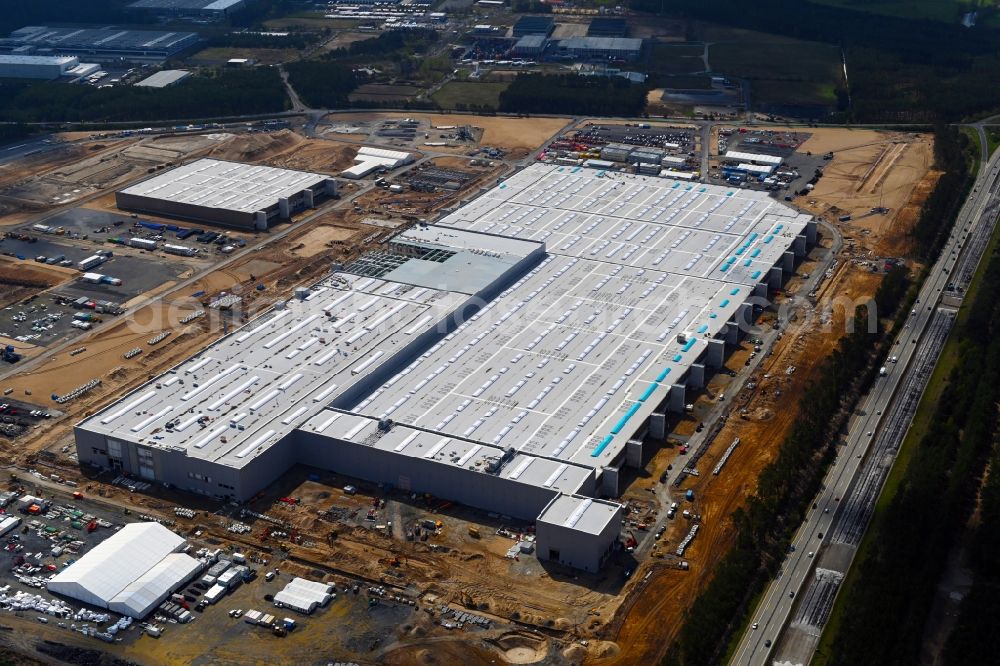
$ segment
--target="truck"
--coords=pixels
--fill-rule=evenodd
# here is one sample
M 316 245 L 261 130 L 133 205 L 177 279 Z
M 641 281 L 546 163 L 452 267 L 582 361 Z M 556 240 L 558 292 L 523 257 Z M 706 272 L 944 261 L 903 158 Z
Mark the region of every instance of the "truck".
M 688 489 L 685 494 L 685 498 L 689 501 L 693 501 L 694 499 L 694 492 L 692 489 Z
M 172 254 L 183 256 L 194 256 L 197 251 L 196 249 L 184 246 L 173 244 L 165 244 L 161 247 L 163 251 Z
M 82 280 L 89 283 L 96 284 L 100 283 L 105 276 L 98 273 L 94 273 L 88 272 L 83 274 Z
M 94 255 L 84 259 L 77 263 L 78 270 L 82 271 L 86 271 L 104 262 L 105 258 L 99 255 Z
M 879 371 L 879 376 L 883 377 L 887 375 L 887 370 L 886 366 L 882 366 Z
M 47 258 L 45 262 L 48 265 L 55 265 L 66 259 L 64 254 L 59 254 L 54 256 Z
M 156 248 L 156 242 L 152 240 L 140 238 L 129 238 L 127 244 L 138 249 L 153 250 Z

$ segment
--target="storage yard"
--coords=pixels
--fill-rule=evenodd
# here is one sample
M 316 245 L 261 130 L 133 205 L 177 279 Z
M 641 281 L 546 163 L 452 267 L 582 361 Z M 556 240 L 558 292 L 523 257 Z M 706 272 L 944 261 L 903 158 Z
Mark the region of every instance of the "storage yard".
M 5 229 L 37 240 L 4 239 L 0 266 L 25 267 L 12 310 L 0 311 L 0 334 L 19 333 L 43 313 L 64 313 L 37 339 L 17 343 L 29 366 L 0 380 L 19 412 L 47 410 L 49 417 L 16 415 L 28 424 L 4 457 L 41 471 L 20 475 L 29 494 L 50 496 L 115 525 L 149 516 L 166 524 L 194 547 L 243 555 L 257 577 L 196 611 L 209 589 L 179 591 L 195 621 L 153 621 L 163 636 L 140 636 L 142 620 L 122 630 L 116 643 L 2 611 L 2 625 L 18 625 L 66 650 L 107 650 L 138 662 L 190 663 L 206 653 L 217 661 L 254 661 L 262 649 L 298 664 L 316 662 L 315 645 L 328 646 L 321 663 L 653 663 L 731 539 L 727 518 L 751 489 L 796 414 L 785 396 L 796 395 L 842 330 L 842 311 L 824 309 L 825 297 L 871 295 L 880 278 L 878 267 L 912 221 L 932 177 L 928 138 L 817 128 L 791 134 L 783 159 L 822 161 L 824 173 L 810 193 L 785 203 L 781 192 L 544 164 L 516 171 L 569 120 L 342 113 L 324 119 L 311 140 L 289 130 L 244 134 L 223 129 L 187 136 L 73 139 L 57 152 L 26 158 L 29 168 L 7 183 Z M 150 174 L 203 157 L 328 175 L 350 168 L 361 144 L 415 155 L 386 175 L 338 182 L 345 201 L 320 203 L 266 234 L 200 224 L 202 233 L 179 239 L 194 224 L 161 215 L 133 217 L 114 206 L 114 192 Z M 699 171 L 702 134 L 695 127 L 586 129 L 577 137 L 675 156 Z M 793 301 L 800 320 L 774 329 L 774 311 L 754 312 L 761 331 L 729 341 L 726 322 L 762 280 L 780 304 Z M 107 460 L 90 441 L 78 448 L 71 428 L 111 429 L 132 480 L 76 461 Z M 66 175 L 95 153 L 124 167 L 98 184 L 67 185 Z M 435 339 L 435 321 L 476 296 L 491 304 L 486 313 Z M 846 191 L 879 197 L 889 212 L 838 222 Z M 825 227 L 812 250 L 793 247 L 810 213 L 853 238 L 841 246 Z M 214 468 L 174 467 L 171 449 L 185 448 Z M 78 312 L 102 317 L 94 332 L 69 325 Z M 85 535 L 81 555 L 112 533 L 102 527 Z M 125 317 L 96 311 L 99 299 L 126 308 Z M 80 269 L 101 248 L 113 249 L 113 257 Z M 402 119 L 416 120 L 412 136 L 394 136 Z M 121 279 L 121 286 L 83 278 L 85 272 Z M 195 256 L 171 254 L 166 245 L 195 247 Z M 90 428 L 127 406 L 133 413 Z M 811 311 L 830 327 L 805 326 Z M 0 640 L 25 646 L 29 639 L 0 634 Z M 59 405 L 48 396 L 80 395 Z

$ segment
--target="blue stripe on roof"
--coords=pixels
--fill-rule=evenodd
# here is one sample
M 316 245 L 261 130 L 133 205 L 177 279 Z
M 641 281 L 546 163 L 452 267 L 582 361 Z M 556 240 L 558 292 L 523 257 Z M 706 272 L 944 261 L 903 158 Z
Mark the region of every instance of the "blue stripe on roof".
M 697 331 L 700 335 L 708 330 L 708 325 L 706 324 L 707 325 L 702 325 Z
M 734 296 L 738 295 L 740 291 L 739 288 L 735 288 L 730 291 L 730 295 L 733 296 Z
M 756 270 L 751 276 L 752 279 L 756 279 L 761 275 L 761 271 L 760 270 Z
M 750 256 L 752 257 L 756 257 L 760 254 L 761 250 L 760 248 L 756 248 L 751 254 Z
M 724 299 L 721 303 L 720 307 L 725 307 L 729 305 L 730 301 L 729 299 Z
M 683 351 L 686 352 L 688 351 L 693 347 L 696 342 L 696 340 L 692 338 L 685 343 L 683 347 Z
M 657 382 L 663 381 L 670 372 L 672 370 L 669 368 L 665 368 L 656 379 Z
M 714 313 L 710 313 L 712 314 L 709 314 L 709 318 L 712 319 L 718 318 L 716 317 L 718 316 Z
M 614 437 L 611 435 L 606 435 L 601 441 L 597 447 L 590 453 L 591 457 L 598 457 L 610 443 Z
M 744 266 L 748 267 L 751 266 L 753 260 L 748 258 L 744 263 Z
M 681 354 L 677 354 L 673 357 L 673 361 L 675 362 L 679 362 L 683 359 L 682 358 Z
M 765 238 L 764 243 L 767 244 L 768 244 L 773 240 L 774 236 L 773 235 L 769 235 Z
M 641 406 L 641 403 L 636 402 L 612 429 L 611 434 L 618 434 L 624 427 L 630 418 L 638 411 Z
M 640 396 L 639 401 L 644 403 L 651 395 L 654 392 L 658 385 L 657 383 L 651 383 L 644 393 Z

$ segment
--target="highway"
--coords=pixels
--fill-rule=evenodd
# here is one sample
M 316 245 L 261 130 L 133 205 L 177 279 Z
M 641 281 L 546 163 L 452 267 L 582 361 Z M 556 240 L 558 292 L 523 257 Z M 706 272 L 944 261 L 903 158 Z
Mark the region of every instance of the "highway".
M 852 562 L 884 482 L 951 327 L 957 307 L 993 232 L 1000 207 L 1000 150 L 981 171 L 940 256 L 925 281 L 910 317 L 895 339 L 889 354 L 899 358 L 896 363 L 886 362 L 887 376 L 877 378 L 852 418 L 845 441 L 824 482 L 813 508 L 799 530 L 777 578 L 768 586 L 730 663 L 738 666 L 773 663 L 806 664 L 810 662 L 842 581 Z M 955 292 L 946 289 L 954 282 Z

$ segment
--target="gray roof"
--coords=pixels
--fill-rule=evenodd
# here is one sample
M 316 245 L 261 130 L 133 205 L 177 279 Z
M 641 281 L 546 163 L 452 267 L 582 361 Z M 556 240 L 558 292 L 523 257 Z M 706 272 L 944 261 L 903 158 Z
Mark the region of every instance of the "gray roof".
M 550 502 L 539 516 L 537 522 L 560 526 L 594 535 L 600 534 L 610 523 L 619 519 L 620 504 L 576 495 L 560 494 Z
M 190 76 L 190 72 L 186 70 L 162 70 L 151 75 L 135 84 L 136 86 L 158 88 L 163 88 L 178 82 Z
M 306 189 L 324 183 L 330 176 L 314 173 L 216 160 L 206 158 L 163 172 L 123 190 L 125 194 L 140 196 L 219 209 L 253 213 L 278 204 L 279 198 L 292 196 Z
M 570 50 L 594 50 L 617 51 L 641 51 L 643 39 L 636 38 L 574 36 L 559 41 L 560 48 Z

